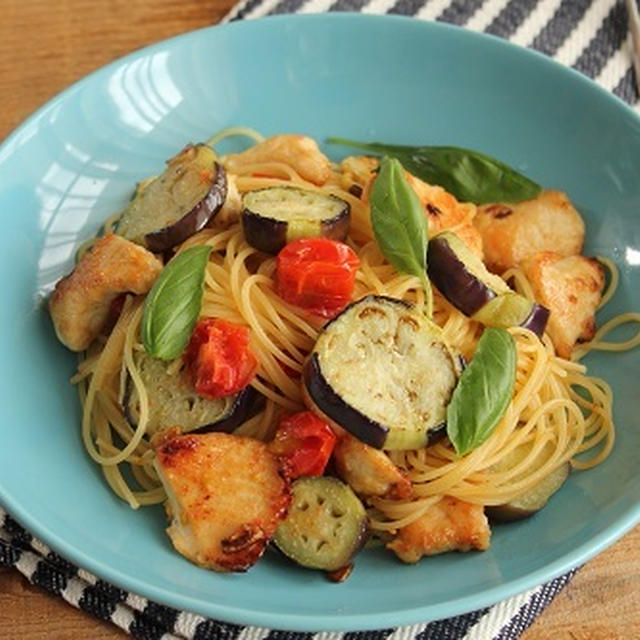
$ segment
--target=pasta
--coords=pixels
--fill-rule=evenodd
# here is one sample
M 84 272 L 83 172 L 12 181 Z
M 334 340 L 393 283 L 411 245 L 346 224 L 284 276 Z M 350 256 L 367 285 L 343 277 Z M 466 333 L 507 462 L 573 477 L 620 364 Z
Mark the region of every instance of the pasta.
M 445 495 L 482 506 L 502 505 L 535 486 L 543 478 L 568 461 L 576 469 L 586 469 L 604 461 L 614 445 L 615 433 L 612 415 L 612 391 L 604 380 L 590 376 L 580 360 L 591 349 L 618 351 L 640 344 L 640 333 L 620 344 L 603 339 L 615 327 L 624 323 L 640 323 L 640 314 L 628 313 L 607 322 L 589 343 L 578 346 L 571 361 L 558 357 L 547 334 L 542 340 L 529 330 L 516 327 L 508 329 L 516 342 L 517 364 L 515 391 L 507 410 L 488 440 L 461 458 L 446 439 L 418 450 L 387 452 L 394 464 L 405 473 L 413 488 L 413 497 L 401 500 L 375 496 L 368 499 L 370 526 L 375 531 L 393 533 L 418 519 Z M 266 257 L 247 243 L 240 222 L 222 219 L 187 239 L 178 247 L 178 253 L 195 246 L 211 246 L 200 315 L 222 319 L 249 327 L 251 348 L 259 360 L 258 374 L 250 384 L 265 398 L 264 407 L 235 431 L 265 441 L 272 439 L 279 415 L 304 409 L 300 380 L 303 366 L 326 320 L 310 315 L 279 298 L 274 288 L 275 257 Z M 134 356 L 144 350 L 139 333 L 144 300 L 130 296 L 110 334 L 95 341 L 80 359 L 73 381 L 78 387 L 83 408 L 82 436 L 89 455 L 100 465 L 112 490 L 134 508 L 164 501 L 166 497 L 153 463 L 153 434 L 147 431 L 149 399 Z M 357 254 L 361 263 L 356 276 L 354 300 L 373 293 L 409 301 L 421 312 L 426 306 L 425 294 L 419 277 L 398 272 L 386 259 L 376 241 L 371 224 L 366 192 L 357 196 L 346 188 L 335 165 L 328 181 L 320 186 L 302 177 L 294 166 L 279 158 L 249 163 L 234 169 L 235 186 L 240 194 L 274 185 L 296 186 L 337 196 L 351 206 L 351 226 L 346 242 Z M 436 291 L 434 295 L 434 318 L 447 342 L 468 360 L 472 358 L 483 327 L 460 312 Z M 137 426 L 133 428 L 122 411 L 123 380 L 128 374 L 141 402 Z M 533 300 L 533 292 L 523 272 L 514 267 L 502 276 L 526 297 Z M 529 443 L 528 454 L 505 472 L 498 463 L 516 447 Z M 604 259 L 612 278 L 602 304 L 613 296 L 617 283 L 616 265 Z M 262 137 L 243 129 L 233 129 L 212 140 L 213 145 L 229 134 L 249 135 L 258 142 Z M 168 366 L 168 372 L 178 375 L 183 364 L 180 357 Z M 471 223 L 472 208 L 458 226 Z M 539 463 L 542 450 L 550 453 Z M 109 231 L 116 220 L 110 220 L 105 230 Z

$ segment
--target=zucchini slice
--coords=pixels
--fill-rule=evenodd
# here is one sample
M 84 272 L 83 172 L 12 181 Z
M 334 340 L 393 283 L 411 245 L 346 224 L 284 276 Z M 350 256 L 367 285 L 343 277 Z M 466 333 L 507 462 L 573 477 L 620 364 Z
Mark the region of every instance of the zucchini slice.
M 303 370 L 303 390 L 310 408 L 329 421 L 343 428 L 363 442 L 379 449 L 417 449 L 427 445 L 433 437 L 441 437 L 446 416 L 446 409 L 461 372 L 461 361 L 442 338 L 441 330 L 406 301 L 380 296 L 367 296 L 349 306 L 324 328 Z
M 135 357 L 137 367 L 148 394 L 149 412 L 147 431 L 150 435 L 174 425 L 179 425 L 182 433 L 218 431 L 230 432 L 242 424 L 249 416 L 257 397 L 257 392 L 249 386 L 235 394 L 215 399 L 209 399 L 199 396 L 185 373 L 181 371 L 171 375 L 167 371 L 167 364 L 161 360 L 154 358 L 143 352 L 138 352 Z M 138 424 L 139 414 L 139 398 L 136 386 L 127 372 L 123 383 L 122 406 L 125 417 L 133 429 Z
M 116 233 L 157 253 L 170 249 L 202 229 L 223 205 L 226 198 L 227 188 L 226 172 L 217 162 L 215 154 L 206 144 L 189 145 L 177 155 L 168 161 L 165 171 L 142 188 L 137 189 L 135 196 L 122 215 L 118 223 Z
M 531 330 L 539 336 L 543 334 L 549 315 L 549 310 L 540 304 L 533 302 L 511 290 L 501 278 L 489 272 L 482 261 L 452 232 L 443 231 L 429 241 L 427 260 L 429 277 L 445 298 L 465 315 L 487 326 L 497 326 L 501 327 L 520 326 Z
M 366 541 L 368 522 L 364 506 L 349 487 L 338 479 L 331 477 L 302 477 L 292 484 L 292 502 L 288 515 L 278 527 L 274 536 L 274 541 L 279 549 L 292 560 L 305 567 L 333 572 L 349 565 L 355 555 L 362 547 Z
M 486 507 L 486 513 L 493 520 L 505 522 L 523 519 L 531 516 L 543 508 L 551 496 L 564 484 L 570 473 L 570 462 L 565 462 L 557 467 L 544 477 L 533 487 L 504 504 Z M 530 454 L 532 444 L 524 443 L 515 448 L 492 468 L 493 471 L 506 471 L 519 464 Z M 544 464 L 552 454 L 555 448 L 550 442 L 541 451 L 531 463 L 535 470 Z M 520 476 L 515 476 L 514 481 L 520 480 Z
M 295 187 L 277 186 L 253 191 L 244 194 L 243 202 L 242 225 L 247 242 L 256 249 L 268 253 L 276 254 L 288 243 L 299 238 L 322 237 L 342 241 L 346 237 L 350 224 L 350 205 L 338 197 Z

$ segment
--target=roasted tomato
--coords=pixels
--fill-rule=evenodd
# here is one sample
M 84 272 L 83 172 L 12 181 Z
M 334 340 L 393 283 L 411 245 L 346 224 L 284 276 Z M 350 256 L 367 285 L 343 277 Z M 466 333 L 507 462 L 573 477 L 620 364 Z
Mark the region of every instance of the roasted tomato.
M 209 398 L 220 398 L 237 392 L 246 387 L 254 376 L 258 366 L 258 360 L 249 347 L 249 332 L 247 328 L 224 320 L 213 318 L 203 318 L 197 323 L 184 354 L 184 361 L 192 376 L 194 387 L 199 395 Z
M 279 456 L 282 462 L 284 474 L 292 480 L 302 476 L 317 476 L 322 475 L 336 443 L 336 436 L 327 424 L 310 411 L 306 411 L 282 417 L 278 429 L 269 447 L 271 452 Z
M 359 266 L 359 259 L 353 250 L 345 244 L 325 238 L 303 238 L 287 244 L 278 254 L 276 271 L 278 295 L 286 301 L 314 314 L 328 318 L 334 317 L 348 305 L 352 298 L 355 282 L 355 273 Z

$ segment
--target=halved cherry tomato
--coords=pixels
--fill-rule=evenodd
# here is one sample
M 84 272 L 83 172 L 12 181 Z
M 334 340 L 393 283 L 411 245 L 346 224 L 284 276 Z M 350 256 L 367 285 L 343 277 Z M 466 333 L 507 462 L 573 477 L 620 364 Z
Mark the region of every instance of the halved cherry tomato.
M 287 244 L 278 254 L 276 264 L 276 288 L 278 295 L 286 301 L 314 314 L 328 318 L 334 317 L 348 305 L 352 298 L 355 284 L 355 275 L 360 263 L 358 257 L 350 247 L 343 243 L 325 238 L 303 238 Z
M 196 392 L 203 397 L 218 398 L 233 394 L 246 387 L 254 376 L 258 367 L 258 360 L 249 347 L 249 330 L 245 327 L 219 319 L 207 317 L 200 320 L 195 327 L 183 356 L 184 361 L 191 374 Z
M 317 476 L 322 475 L 336 443 L 336 437 L 330 426 L 310 411 L 306 411 L 295 414 L 283 416 L 273 439 L 269 446 L 271 451 L 281 458 L 284 474 L 290 479 L 295 479 L 302 476 Z

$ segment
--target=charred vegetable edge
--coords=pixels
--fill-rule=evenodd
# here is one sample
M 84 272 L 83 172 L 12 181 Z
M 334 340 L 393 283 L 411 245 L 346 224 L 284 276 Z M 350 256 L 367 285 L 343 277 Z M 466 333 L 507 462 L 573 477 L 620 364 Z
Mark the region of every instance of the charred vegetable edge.
M 302 391 L 306 404 L 321 417 L 331 424 L 344 429 L 363 442 L 378 449 L 384 449 L 389 436 L 390 428 L 373 419 L 346 403 L 324 377 L 317 354 L 313 351 L 304 364 Z M 323 330 L 327 330 L 340 316 L 366 300 L 381 300 L 410 309 L 414 306 L 408 301 L 387 296 L 369 295 L 351 303 L 341 313 L 326 324 Z M 423 447 L 436 443 L 446 435 L 446 420 L 429 429 Z M 456 358 L 452 353 L 452 362 L 458 377 L 466 365 L 464 358 Z
M 339 213 L 331 217 L 312 221 L 315 228 L 317 222 L 317 232 L 307 235 L 306 234 L 290 238 L 290 221 L 275 219 L 251 210 L 246 204 L 247 196 L 274 189 L 288 190 L 294 192 L 302 192 L 306 190 L 296 187 L 279 186 L 275 187 L 269 187 L 248 192 L 243 199 L 243 209 L 241 218 L 244 235 L 249 245 L 265 253 L 276 254 L 288 243 L 300 237 L 324 237 L 332 240 L 343 241 L 346 237 L 351 223 L 351 212 L 349 203 L 333 195 L 316 194 L 342 203 L 343 207 Z
M 175 246 L 203 229 L 206 225 L 218 212 L 224 203 L 227 195 L 227 181 L 226 172 L 220 163 L 214 162 L 214 169 L 216 173 L 215 178 L 207 194 L 190 211 L 175 222 L 161 229 L 145 234 L 145 241 L 148 249 L 155 253 L 162 252 Z

